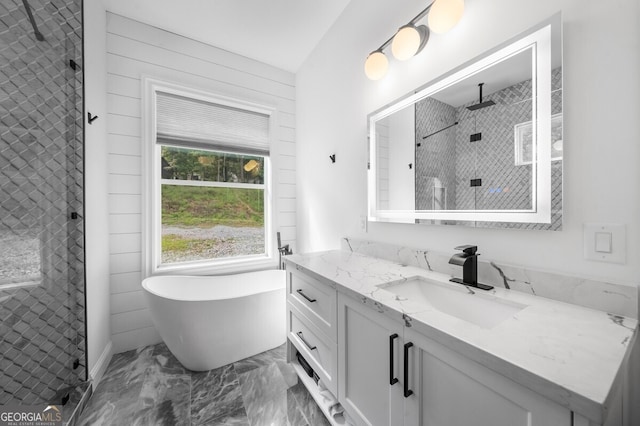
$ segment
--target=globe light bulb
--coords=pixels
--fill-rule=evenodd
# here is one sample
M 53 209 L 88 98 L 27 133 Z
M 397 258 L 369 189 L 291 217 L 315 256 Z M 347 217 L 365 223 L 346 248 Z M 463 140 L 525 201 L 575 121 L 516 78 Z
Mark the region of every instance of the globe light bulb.
M 421 37 L 416 27 L 412 25 L 408 25 L 399 29 L 393 39 L 391 47 L 392 53 L 395 58 L 401 61 L 407 60 L 413 57 L 417 53 L 421 43 Z
M 379 51 L 375 51 L 370 54 L 367 59 L 364 66 L 366 75 L 369 79 L 374 80 L 379 80 L 385 76 L 387 72 L 389 63 L 387 57 L 383 52 Z
M 431 31 L 440 34 L 445 33 L 452 29 L 461 19 L 464 11 L 464 0 L 435 0 L 429 12 L 428 19 L 428 24 Z

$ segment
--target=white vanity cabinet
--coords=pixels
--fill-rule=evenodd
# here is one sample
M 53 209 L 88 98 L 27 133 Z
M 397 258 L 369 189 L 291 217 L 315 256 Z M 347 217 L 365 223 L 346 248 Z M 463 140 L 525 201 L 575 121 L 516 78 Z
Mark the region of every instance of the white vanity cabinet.
M 561 406 L 493 371 L 443 346 L 408 327 L 404 327 L 404 341 L 408 347 L 406 353 L 408 357 L 408 382 L 407 387 L 412 393 L 405 401 L 405 425 L 434 426 L 461 425 L 488 426 L 571 426 L 572 422 L 570 410 Z
M 403 424 L 404 411 L 402 393 L 402 361 L 401 354 L 403 329 L 401 324 L 373 311 L 362 303 L 338 293 L 338 399 L 348 413 L 358 425 L 382 426 L 387 425 L 399 426 Z
M 571 415 L 570 411 L 453 351 L 376 311 L 376 306 L 368 306 L 357 300 L 338 293 L 338 385 L 340 402 L 358 425 L 387 426 L 437 426 L 466 425 L 483 426 L 571 426 Z
M 294 268 L 288 271 L 287 289 L 288 302 L 301 312 L 328 337 L 335 342 L 336 338 L 336 289 L 309 276 Z
M 507 372 L 513 370 L 507 366 L 499 373 L 481 364 L 463 350 L 453 350 L 433 338 L 427 323 L 417 319 L 403 319 L 399 311 L 382 302 L 372 300 L 373 286 L 359 283 L 351 285 L 352 275 L 347 272 L 349 280 L 340 284 L 331 278 L 349 270 L 343 265 L 334 273 L 311 272 L 287 259 L 288 357 L 304 384 L 328 418 L 335 400 L 328 401 L 314 379 L 307 375 L 296 359 L 299 352 L 343 408 L 357 426 L 600 426 L 631 426 L 631 422 L 624 419 L 622 384 L 611 394 L 604 414 L 605 422 L 593 422 L 581 414 L 590 412 L 593 419 L 600 414 L 591 407 L 574 414 L 567 408 L 511 379 Z M 345 421 L 329 418 L 332 425 L 342 425 Z M 322 258 L 321 266 L 328 263 Z
M 287 269 L 287 325 L 288 339 L 311 367 L 325 385 L 333 394 L 337 396 L 337 379 L 336 316 L 336 290 L 330 286 L 321 282 L 289 265 Z

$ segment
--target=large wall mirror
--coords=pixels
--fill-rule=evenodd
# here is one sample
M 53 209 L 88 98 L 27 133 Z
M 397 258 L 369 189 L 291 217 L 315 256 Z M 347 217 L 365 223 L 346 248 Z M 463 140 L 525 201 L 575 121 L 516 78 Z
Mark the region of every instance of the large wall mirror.
M 369 221 L 379 221 L 558 230 L 562 227 L 562 165 L 563 161 L 561 19 L 557 15 L 525 33 L 387 106 L 369 115 Z

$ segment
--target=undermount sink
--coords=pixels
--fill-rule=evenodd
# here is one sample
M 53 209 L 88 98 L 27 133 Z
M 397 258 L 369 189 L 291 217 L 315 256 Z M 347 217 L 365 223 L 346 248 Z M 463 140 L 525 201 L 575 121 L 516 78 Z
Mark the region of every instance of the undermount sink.
M 485 328 L 492 328 L 525 308 L 527 306 L 513 302 L 502 300 L 488 294 L 483 294 L 483 290 L 475 289 L 461 285 L 450 285 L 418 276 L 414 276 L 400 282 L 380 285 L 383 289 L 415 303 L 423 304 L 444 313 Z

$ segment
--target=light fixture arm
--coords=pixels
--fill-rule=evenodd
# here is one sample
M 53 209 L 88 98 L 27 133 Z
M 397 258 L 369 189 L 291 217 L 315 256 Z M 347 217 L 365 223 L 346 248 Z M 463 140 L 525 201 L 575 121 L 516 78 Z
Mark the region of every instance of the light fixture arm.
M 409 23 L 415 25 L 415 23 L 424 17 L 428 13 L 435 1 L 434 1 L 422 11 L 412 19 Z
M 428 12 L 431 8 L 432 6 L 435 2 L 435 0 L 433 2 L 411 20 L 409 22 L 407 25 L 415 25 L 415 23 L 424 17 Z M 392 36 L 381 45 L 378 49 L 374 50 L 374 52 L 378 51 L 381 52 L 389 46 L 393 40 L 395 36 L 395 34 Z

